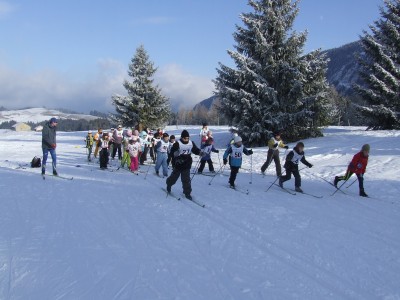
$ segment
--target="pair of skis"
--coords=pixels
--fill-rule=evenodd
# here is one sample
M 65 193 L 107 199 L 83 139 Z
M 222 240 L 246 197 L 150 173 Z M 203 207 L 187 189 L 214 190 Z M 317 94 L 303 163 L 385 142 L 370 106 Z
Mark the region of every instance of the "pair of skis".
M 169 192 L 164 188 L 161 189 L 166 193 L 166 197 L 168 198 L 169 196 L 174 198 L 178 201 L 181 201 L 182 198 L 193 203 L 198 206 L 205 208 L 205 204 L 202 203 L 197 201 L 194 199 L 187 199 L 185 196 L 181 197 L 178 196 L 171 192 Z
M 289 188 L 282 187 L 275 183 L 273 184 L 278 187 L 283 191 L 287 193 L 292 195 L 296 195 L 298 193 L 309 196 L 319 199 L 323 198 L 323 196 L 317 195 L 316 195 L 309 193 L 302 191 L 304 192 L 298 192 L 292 189 L 287 189 Z
M 58 175 L 48 174 L 41 174 L 41 175 L 43 179 L 44 180 L 45 180 L 47 176 L 55 177 L 56 178 L 66 180 L 72 180 L 75 178 L 71 177 L 67 177 Z

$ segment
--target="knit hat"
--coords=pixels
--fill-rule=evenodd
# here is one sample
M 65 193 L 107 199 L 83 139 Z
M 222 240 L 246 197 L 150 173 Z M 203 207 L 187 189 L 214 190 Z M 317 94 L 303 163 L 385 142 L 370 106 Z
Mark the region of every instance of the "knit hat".
M 237 143 L 242 142 L 242 138 L 240 136 L 236 136 L 234 139 L 234 143 Z
M 162 137 L 165 138 L 165 137 L 169 137 L 169 134 L 167 133 L 163 133 Z
M 50 120 L 50 123 L 57 123 L 57 119 L 54 117 L 53 116 Z
M 175 139 L 175 135 L 171 135 L 170 138 L 170 140 L 174 140 Z
M 92 134 L 92 131 L 90 130 L 89 129 L 88 134 Z
M 274 137 L 282 135 L 281 134 L 281 132 L 279 131 L 274 131 L 273 134 Z
M 364 144 L 362 147 L 362 151 L 366 151 L 369 152 L 370 150 L 370 145 L 368 144 Z
M 300 147 L 304 148 L 305 147 L 303 142 L 298 142 L 296 146 L 296 148 Z
M 183 130 L 181 134 L 181 138 L 189 138 L 190 136 L 188 131 L 187 130 Z

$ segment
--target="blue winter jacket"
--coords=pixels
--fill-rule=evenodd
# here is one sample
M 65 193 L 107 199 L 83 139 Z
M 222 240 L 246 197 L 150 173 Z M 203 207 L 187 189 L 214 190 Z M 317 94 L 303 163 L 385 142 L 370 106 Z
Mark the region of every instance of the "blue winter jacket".
M 240 168 L 242 164 L 242 155 L 235 157 L 231 155 L 232 153 L 232 148 L 234 147 L 239 148 L 241 147 L 236 147 L 235 143 L 234 145 L 230 145 L 226 150 L 224 154 L 223 159 L 227 159 L 230 155 L 230 166 L 234 167 L 238 167 Z M 243 153 L 246 155 L 250 155 L 249 150 L 245 147 L 243 145 Z
M 211 146 L 211 151 L 210 153 L 205 152 L 205 154 L 201 159 L 202 161 L 206 161 L 210 159 L 211 159 L 211 152 L 217 153 L 219 153 L 219 151 L 213 146 L 215 145 L 202 144 L 201 147 L 202 151 L 203 150 L 206 148 Z

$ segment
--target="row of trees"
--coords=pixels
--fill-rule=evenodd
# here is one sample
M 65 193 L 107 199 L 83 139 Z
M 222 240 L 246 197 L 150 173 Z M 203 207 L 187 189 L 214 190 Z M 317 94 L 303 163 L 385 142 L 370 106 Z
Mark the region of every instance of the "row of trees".
M 153 79 L 156 69 L 142 45 L 138 48 L 129 66 L 128 74 L 132 80 L 123 83 L 128 95 L 113 95 L 112 100 L 116 110 L 114 121 L 130 127 L 158 127 L 168 122 L 175 124 L 192 124 L 207 121 L 215 124 L 225 121 L 239 129 L 243 137 L 250 143 L 259 144 L 266 140 L 272 132 L 278 130 L 285 131 L 285 138 L 289 140 L 320 136 L 320 127 L 333 123 L 340 124 L 354 107 L 329 86 L 326 79 L 327 61 L 325 54 L 318 50 L 304 55 L 304 46 L 307 40 L 307 32 L 297 32 L 293 30 L 293 24 L 299 12 L 299 1 L 287 0 L 249 0 L 252 11 L 241 15 L 243 26 L 238 26 L 234 35 L 235 47 L 227 52 L 235 63 L 235 68 L 220 64 L 217 70 L 218 74 L 215 80 L 216 92 L 219 103 L 210 110 L 201 107 L 194 111 L 182 110 L 175 114 L 171 114 L 169 99 L 163 95 L 159 87 L 154 84 Z M 380 10 L 382 18 L 370 27 L 372 33 L 365 32 L 362 41 L 365 52 L 359 59 L 365 84 L 357 86 L 357 91 L 369 105 L 356 107 L 374 128 L 390 129 L 399 127 L 400 83 L 400 0 L 385 0 L 385 7 Z

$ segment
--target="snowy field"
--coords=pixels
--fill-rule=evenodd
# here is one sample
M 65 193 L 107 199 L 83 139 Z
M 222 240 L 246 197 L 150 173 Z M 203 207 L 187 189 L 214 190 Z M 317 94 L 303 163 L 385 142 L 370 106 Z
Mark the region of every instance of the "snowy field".
M 266 157 L 267 148 L 256 148 L 253 160 L 254 174 L 250 173 L 251 159 L 244 157 L 244 169 L 239 173 L 237 183 L 240 188 L 250 190 L 249 196 L 227 188 L 227 176 L 218 175 L 210 186 L 208 176 L 195 176 L 193 180 L 193 197 L 207 205 L 204 209 L 186 200 L 178 201 L 162 192 L 165 180 L 155 176 L 152 168 L 147 179 L 122 170 L 114 172 L 100 171 L 98 165 L 85 162 L 84 133 L 58 133 L 59 174 L 75 177 L 70 181 L 52 177 L 42 180 L 39 169 L 15 169 L 41 153 L 40 133 L 19 133 L 0 130 L 0 196 L 0 299 L 217 299 L 400 299 L 400 131 L 368 132 L 356 127 L 332 127 L 325 130 L 325 138 L 305 140 L 306 157 L 315 167 L 301 171 L 304 191 L 325 197 L 320 199 L 305 195 L 291 195 L 274 186 L 266 193 L 266 189 L 275 178 L 273 165 L 265 178 L 260 175 L 259 170 Z M 334 188 L 319 177 L 329 180 L 345 171 L 347 164 L 364 143 L 371 143 L 371 156 L 365 179 L 366 191 L 372 198 L 359 198 L 357 183 L 333 196 Z M 231 136 L 225 127 L 214 129 L 218 147 L 222 149 Z M 175 194 L 180 195 L 181 187 L 180 182 L 172 188 Z M 214 154 L 215 167 L 219 169 L 218 155 Z M 200 129 L 193 126 L 191 132 L 197 135 Z M 295 186 L 292 178 L 285 187 Z

